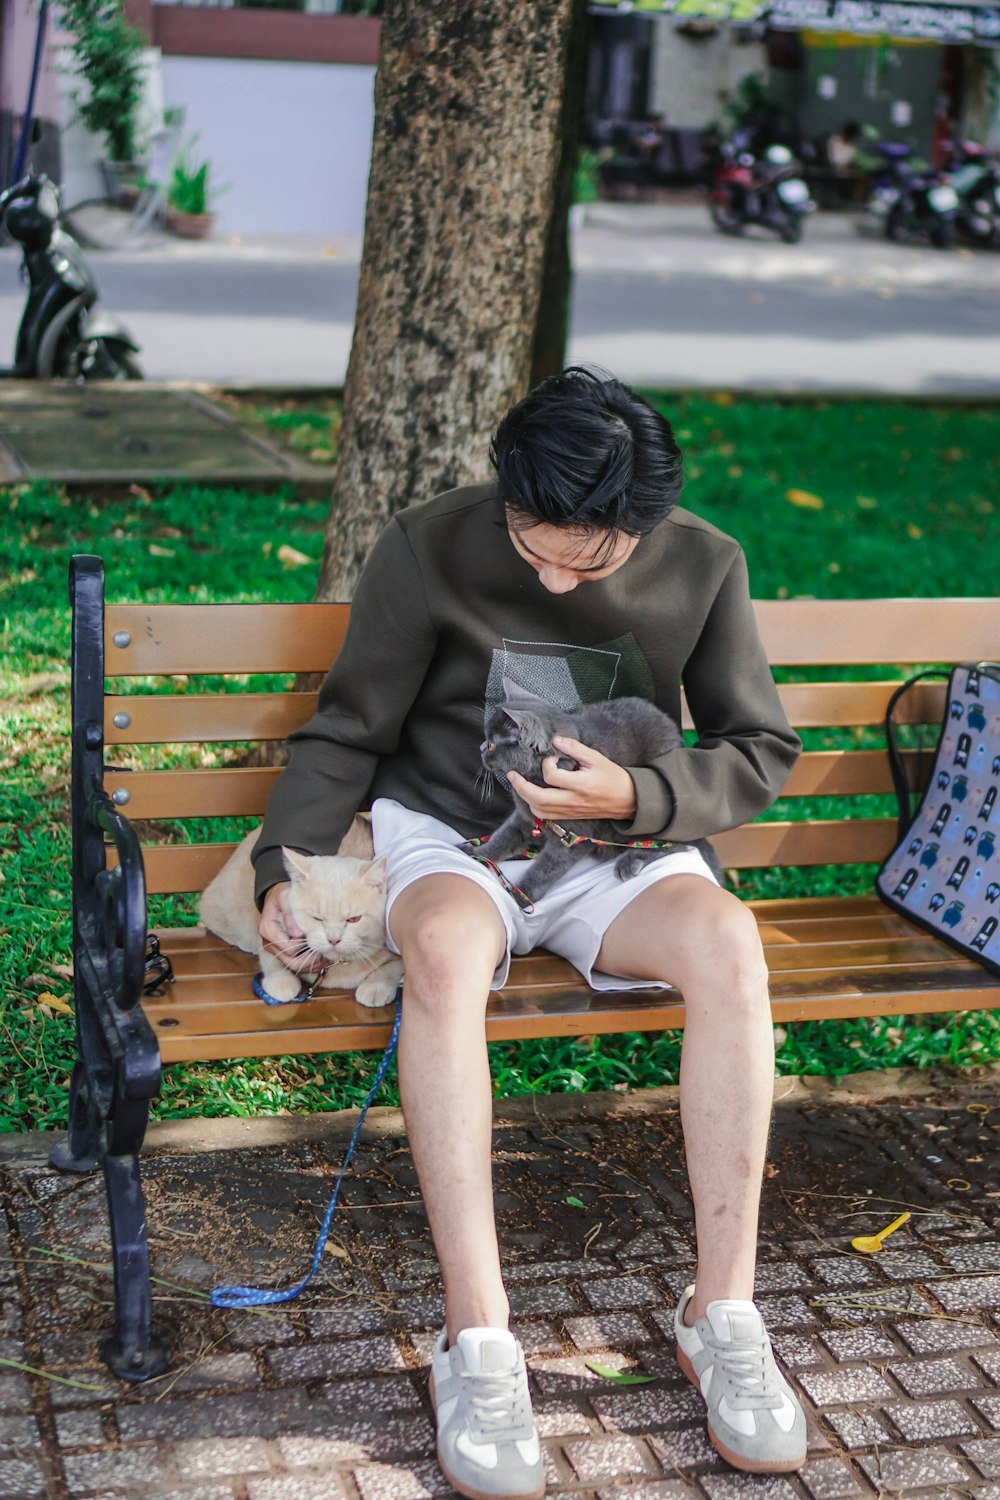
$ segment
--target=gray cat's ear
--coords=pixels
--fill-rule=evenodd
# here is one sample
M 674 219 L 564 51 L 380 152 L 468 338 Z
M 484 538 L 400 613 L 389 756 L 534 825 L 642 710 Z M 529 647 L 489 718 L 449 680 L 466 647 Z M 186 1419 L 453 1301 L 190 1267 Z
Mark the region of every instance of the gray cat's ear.
M 384 855 L 373 861 L 363 878 L 374 889 L 380 894 L 385 891 L 387 882 L 387 856 Z
M 287 875 L 292 883 L 307 879 L 310 873 L 309 864 L 309 857 L 303 855 L 297 851 L 283 846 L 281 850 Z

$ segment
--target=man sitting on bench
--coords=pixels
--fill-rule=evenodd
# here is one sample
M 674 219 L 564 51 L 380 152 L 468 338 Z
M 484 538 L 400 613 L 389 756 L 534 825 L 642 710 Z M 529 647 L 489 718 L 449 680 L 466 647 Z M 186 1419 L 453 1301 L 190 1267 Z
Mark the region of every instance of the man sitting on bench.
M 499 826 L 510 810 L 509 797 L 495 784 L 483 800 L 477 780 L 484 713 L 514 690 L 561 705 L 637 694 L 679 719 L 682 678 L 699 739 L 649 766 L 624 767 L 582 748 L 574 771 L 545 761 L 545 787 L 518 786 L 538 817 L 551 819 L 614 818 L 623 839 L 697 839 L 751 820 L 776 798 L 801 748 L 784 715 L 755 624 L 743 554 L 737 543 L 679 505 L 682 457 L 667 421 L 624 384 L 575 369 L 542 383 L 503 417 L 490 450 L 497 481 L 448 492 L 396 514 L 377 542 L 358 585 L 345 642 L 321 690 L 316 716 L 290 737 L 291 761 L 274 789 L 255 855 L 262 938 L 277 947 L 300 935 L 290 916 L 280 847 L 334 853 L 358 806 L 371 797 L 375 854 L 388 854 L 388 929 L 406 969 L 398 1066 L 404 1117 L 442 1272 L 447 1316 L 431 1368 L 439 1460 L 457 1491 L 473 1497 L 541 1496 L 544 1474 L 521 1349 L 510 1330 L 494 1220 L 491 1171 L 492 1102 L 484 1026 L 488 992 L 505 981 L 510 954 L 541 945 L 567 958 L 596 989 L 678 986 L 687 1006 L 679 1096 L 697 1238 L 697 1275 L 676 1310 L 678 1359 L 707 1402 L 710 1439 L 730 1463 L 750 1472 L 790 1472 L 806 1459 L 805 1415 L 777 1368 L 753 1295 L 760 1188 L 770 1119 L 774 1062 L 766 967 L 753 913 L 717 883 L 697 851 L 679 851 L 620 881 L 611 863 L 586 860 L 524 912 L 494 875 L 456 847 Z

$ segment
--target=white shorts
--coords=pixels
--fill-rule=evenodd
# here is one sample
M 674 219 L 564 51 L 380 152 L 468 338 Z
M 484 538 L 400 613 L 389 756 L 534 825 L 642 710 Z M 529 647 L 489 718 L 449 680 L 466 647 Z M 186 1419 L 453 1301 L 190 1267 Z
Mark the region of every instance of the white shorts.
M 415 881 L 431 875 L 457 874 L 473 881 L 492 898 L 507 933 L 507 953 L 493 977 L 491 988 L 500 989 L 507 980 L 511 953 L 524 954 L 542 946 L 570 961 L 594 990 L 607 991 L 623 988 L 671 988 L 667 983 L 612 976 L 593 969 L 607 929 L 632 900 L 651 885 L 677 875 L 696 875 L 718 884 L 699 850 L 684 847 L 649 864 L 634 876 L 621 881 L 614 872 L 614 861 L 601 861 L 588 854 L 579 854 L 573 868 L 536 901 L 531 912 L 524 912 L 489 868 L 476 862 L 456 847 L 464 841 L 461 835 L 439 820 L 409 810 L 390 798 L 376 799 L 371 810 L 375 856 L 388 855 L 388 893 L 386 917 L 390 950 L 399 953 L 391 934 L 390 913 L 397 896 Z M 518 886 L 531 863 L 526 860 L 504 861 L 500 867 L 511 884 Z

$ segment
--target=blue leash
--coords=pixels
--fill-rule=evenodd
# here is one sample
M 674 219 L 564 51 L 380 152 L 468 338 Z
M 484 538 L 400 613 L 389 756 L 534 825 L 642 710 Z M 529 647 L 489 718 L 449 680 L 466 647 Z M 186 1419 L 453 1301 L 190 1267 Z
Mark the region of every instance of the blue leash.
M 397 995 L 395 1017 L 391 1035 L 353 1132 L 324 1217 L 314 1251 L 311 1266 L 305 1277 L 296 1285 L 285 1291 L 271 1291 L 243 1286 L 218 1286 L 210 1293 L 211 1305 L 223 1308 L 242 1308 L 276 1304 L 292 1300 L 306 1287 L 318 1269 L 327 1240 L 341 1185 L 359 1137 L 368 1110 L 381 1084 L 397 1046 L 402 1012 L 401 995 Z

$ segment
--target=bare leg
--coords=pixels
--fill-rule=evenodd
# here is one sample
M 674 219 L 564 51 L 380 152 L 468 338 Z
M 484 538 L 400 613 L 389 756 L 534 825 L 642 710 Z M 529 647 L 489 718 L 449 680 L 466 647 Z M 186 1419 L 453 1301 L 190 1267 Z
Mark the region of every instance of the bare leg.
M 638 978 L 656 978 L 676 984 L 684 995 L 686 1011 L 680 1082 L 680 1098 L 686 1157 L 695 1211 L 698 1257 L 696 1292 L 688 1313 L 689 1322 L 704 1315 L 708 1302 L 722 1298 L 753 1299 L 760 1191 L 773 1097 L 774 1049 L 765 964 L 754 917 L 738 899 L 698 876 L 677 875 L 640 893 L 607 930 L 596 966 L 607 973 Z
M 509 1309 L 501 1275 L 494 1215 L 491 1164 L 492 1098 L 483 1018 L 492 976 L 505 950 L 505 932 L 494 903 L 474 882 L 458 875 L 429 876 L 407 887 L 393 905 L 389 926 L 402 955 L 405 977 L 399 1048 L 400 1091 L 407 1130 L 442 1273 L 449 1341 L 465 1327 L 508 1327 Z

